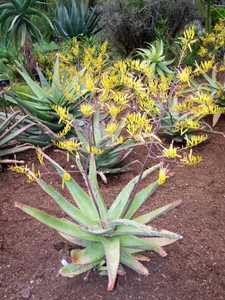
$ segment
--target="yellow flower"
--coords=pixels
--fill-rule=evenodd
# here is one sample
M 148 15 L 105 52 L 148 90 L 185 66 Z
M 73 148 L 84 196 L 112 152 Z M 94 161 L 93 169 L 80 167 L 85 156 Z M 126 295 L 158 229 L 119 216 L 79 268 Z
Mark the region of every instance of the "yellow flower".
M 177 131 L 180 131 L 182 135 L 187 131 L 190 129 L 199 129 L 201 125 L 200 124 L 198 120 L 189 119 L 185 119 L 187 120 L 184 120 L 176 122 L 176 123 L 175 127 Z
M 161 76 L 160 78 L 158 87 L 161 94 L 167 94 L 170 88 L 170 78 L 169 78 L 165 76 Z
M 179 72 L 178 71 L 177 78 L 183 83 L 189 83 L 191 74 L 192 74 L 192 69 L 191 67 L 187 67 L 185 68 Z
M 61 106 L 57 105 L 52 105 L 52 109 L 59 115 L 59 123 L 63 122 L 67 122 L 70 118 L 69 112 L 68 109 L 65 108 Z
M 36 151 L 37 158 L 40 164 L 43 165 L 44 165 L 44 158 L 42 150 L 39 148 L 37 148 Z
M 71 175 L 67 172 L 64 172 L 62 179 L 62 189 L 64 189 L 65 182 L 71 181 L 72 179 Z
M 117 106 L 113 105 L 109 105 L 108 108 L 109 113 L 113 119 L 117 119 L 116 118 L 121 111 L 121 108 Z
M 113 90 L 112 95 L 112 101 L 117 105 L 122 106 L 120 107 L 125 107 L 128 103 L 127 95 L 122 92 L 118 91 L 114 92 Z
M 195 26 L 190 26 L 190 27 L 186 29 L 183 33 L 183 38 L 188 41 L 192 41 L 195 37 L 196 30 Z
M 101 83 L 104 89 L 109 90 L 113 89 L 116 83 L 117 79 L 115 75 L 111 76 L 113 75 L 110 76 L 110 74 L 105 74 L 103 73 L 101 81 Z
M 136 139 L 140 139 L 143 140 L 143 138 L 149 136 L 150 133 L 151 135 L 152 130 L 152 126 L 149 121 L 145 114 L 141 115 L 140 113 L 129 113 L 126 120 L 127 122 L 127 131 L 130 136 Z
M 207 33 L 203 38 L 202 40 L 204 45 L 211 44 L 215 42 L 216 41 L 216 37 L 214 33 Z
M 98 148 L 95 146 L 89 146 L 89 144 L 86 148 L 87 152 L 90 153 L 97 155 L 101 155 L 103 152 L 103 150 Z
M 178 103 L 173 107 L 173 111 L 178 112 L 190 112 L 192 109 L 194 105 L 194 103 L 192 99 L 193 98 L 189 99 L 188 99 L 183 102 Z
M 19 174 L 26 175 L 29 170 L 27 166 L 20 166 L 14 165 L 16 166 L 10 166 L 9 169 L 14 172 Z
M 120 61 L 116 61 L 113 66 L 114 70 L 117 71 L 122 75 L 126 73 L 127 71 L 127 66 L 126 61 L 122 60 L 118 60 Z
M 193 101 L 196 103 L 203 104 L 205 104 L 209 105 L 214 103 L 214 101 L 212 95 L 208 93 L 199 92 L 197 95 L 197 97 L 193 97 L 192 100 Z
M 117 130 L 118 129 L 118 125 L 117 124 L 112 122 L 113 123 L 109 123 L 106 128 L 106 132 L 109 136 L 113 136 Z
M 87 103 L 83 103 L 82 105 L 81 103 L 80 109 L 81 113 L 86 117 L 90 117 L 94 112 L 94 109 L 92 105 Z
M 193 135 L 190 137 L 186 137 L 186 145 L 189 149 L 190 148 L 194 147 L 202 143 L 208 139 L 208 135 L 206 134 L 204 135 Z
M 214 65 L 214 61 L 212 60 L 206 60 L 208 61 L 203 61 L 199 64 L 201 65 L 196 64 L 197 66 L 197 67 L 195 71 L 195 72 L 200 74 L 204 74 L 211 70 L 212 69 Z
M 200 57 L 204 57 L 207 56 L 208 52 L 207 48 L 206 48 L 202 46 L 201 46 L 198 52 L 198 54 Z
M 122 136 L 118 137 L 116 140 L 116 144 L 119 144 L 117 145 L 122 144 L 124 143 L 124 137 Z
M 140 97 L 138 100 L 138 104 L 141 111 L 148 113 L 146 114 L 154 115 L 158 115 L 160 113 L 160 109 L 157 106 L 155 101 L 148 96 L 149 97 L 145 96 L 147 97 L 145 98 Z
M 72 127 L 70 122 L 67 122 L 63 129 L 64 130 L 62 130 L 56 134 L 58 135 L 56 136 L 60 137 L 60 138 L 65 136 L 71 131 Z
M 182 37 L 180 38 L 182 46 L 183 51 L 188 48 L 191 52 L 192 50 L 191 46 L 196 42 L 195 36 L 196 34 L 196 30 L 195 26 L 190 26 L 190 27 L 186 29 L 183 33 Z
M 225 65 L 220 65 L 218 68 L 218 72 L 224 72 L 225 70 Z
M 215 32 L 219 32 L 224 30 L 224 23 L 225 22 L 221 21 L 217 23 L 216 24 L 213 29 Z
M 177 150 L 174 146 L 173 148 L 173 144 L 172 143 L 168 149 L 165 148 L 163 151 L 163 155 L 164 157 L 173 159 L 177 157 Z
M 192 150 L 192 148 L 189 153 L 190 154 L 185 154 L 183 158 L 181 159 L 181 163 L 182 162 L 186 165 L 191 166 L 199 164 L 202 160 L 202 157 L 199 155 L 193 155 Z
M 78 151 L 80 147 L 80 143 L 77 142 L 77 141 L 70 139 L 72 140 L 57 141 L 53 143 L 58 147 L 58 148 L 69 151 L 70 152 L 74 151 Z
M 225 108 L 217 106 L 218 105 L 212 104 L 208 104 L 210 105 L 206 105 L 204 106 L 198 107 L 194 110 L 192 111 L 194 112 L 196 116 L 202 117 L 204 116 L 211 115 L 220 114 L 225 112 Z
M 96 91 L 95 82 L 93 76 L 90 75 L 92 74 L 86 74 L 85 79 L 85 86 L 87 90 L 88 91 L 94 93 Z
M 169 177 L 167 174 L 168 174 L 168 170 L 165 168 L 161 168 L 159 172 L 157 183 L 160 185 L 162 185 L 166 182 Z
M 27 178 L 29 183 L 31 183 L 37 181 L 41 176 L 41 175 L 40 171 L 35 169 L 34 164 L 32 164 L 32 171 L 26 166 L 28 165 L 23 166 L 19 166 L 15 165 L 16 166 L 10 166 L 10 170 L 19 174 L 25 175 Z

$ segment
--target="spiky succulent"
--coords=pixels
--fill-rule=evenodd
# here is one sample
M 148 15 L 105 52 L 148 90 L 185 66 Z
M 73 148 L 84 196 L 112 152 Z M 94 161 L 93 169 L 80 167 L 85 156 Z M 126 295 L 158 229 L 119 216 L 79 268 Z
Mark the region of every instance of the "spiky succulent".
M 89 174 L 87 176 L 78 157 L 77 164 L 84 178 L 88 191 L 88 195 L 72 178 L 64 169 L 45 154 L 41 153 L 42 159 L 47 159 L 53 166 L 62 178 L 63 182 L 69 191 L 75 203 L 74 205 L 65 198 L 51 186 L 30 171 L 26 170 L 27 175 L 35 180 L 47 194 L 49 194 L 53 199 L 68 216 L 70 219 L 63 218 L 63 219 L 50 215 L 38 209 L 16 202 L 16 206 L 41 222 L 54 229 L 69 242 L 84 248 L 71 251 L 71 262 L 62 261 L 64 265 L 60 270 L 60 274 L 67 277 L 73 277 L 93 269 L 108 273 L 108 291 L 113 290 L 119 270 L 122 265 L 127 266 L 139 273 L 144 275 L 148 275 L 148 270 L 140 263 L 141 258 L 139 253 L 146 251 L 154 251 L 163 256 L 167 256 L 162 247 L 170 244 L 182 238 L 180 235 L 164 230 L 158 230 L 148 224 L 155 219 L 180 204 L 180 200 L 140 216 L 134 216 L 146 199 L 154 193 L 160 184 L 164 183 L 167 177 L 165 169 L 161 169 L 159 164 L 144 171 L 143 174 L 135 177 L 123 188 L 111 206 L 107 208 L 97 182 L 96 168 L 94 155 L 90 155 Z M 150 184 L 139 192 L 135 193 L 134 189 L 139 181 L 158 169 L 160 169 L 159 176 L 158 180 Z
M 18 153 L 21 152 L 25 151 L 31 148 L 31 145 L 29 144 L 20 143 L 18 142 L 22 135 L 34 125 L 34 123 L 29 122 L 31 123 L 26 124 L 24 123 L 27 116 L 19 116 L 19 112 L 14 112 L 14 113 L 7 115 L 4 113 L 0 113 L 0 164 L 12 162 L 14 162 L 8 159 L 9 157 Z
M 173 63 L 173 60 L 167 60 L 165 59 L 164 50 L 164 45 L 162 40 L 158 40 L 153 44 L 147 44 L 150 46 L 146 49 L 138 49 L 137 54 L 141 56 L 145 62 L 151 66 L 155 74 L 161 76 L 165 75 L 172 74 L 172 71 L 167 67 Z
M 67 5 L 65 5 L 62 0 L 57 6 L 56 9 L 56 14 L 54 23 L 55 25 L 55 29 L 59 37 L 66 38 L 70 38 L 82 36 L 89 36 L 94 34 L 99 31 L 98 22 L 99 24 L 99 17 L 95 9 L 89 7 L 89 1 L 85 0 L 80 1 L 76 0 L 69 0 Z
M 28 93 L 18 90 L 11 90 L 5 97 L 10 103 L 15 104 L 21 108 L 24 112 L 32 117 L 32 119 L 49 129 L 49 138 L 45 141 L 46 144 L 50 143 L 54 134 L 59 137 L 66 135 L 71 131 L 72 127 L 70 124 L 70 115 L 75 118 L 79 116 L 78 108 L 82 99 L 77 94 L 73 85 L 74 81 L 70 80 L 62 79 L 59 68 L 59 61 L 57 58 L 55 65 L 52 80 L 47 80 L 39 69 L 40 83 L 34 81 L 23 67 L 18 68 L 18 71 L 25 81 L 28 87 L 28 91 L 32 91 Z M 37 141 L 37 144 L 42 144 L 43 140 Z

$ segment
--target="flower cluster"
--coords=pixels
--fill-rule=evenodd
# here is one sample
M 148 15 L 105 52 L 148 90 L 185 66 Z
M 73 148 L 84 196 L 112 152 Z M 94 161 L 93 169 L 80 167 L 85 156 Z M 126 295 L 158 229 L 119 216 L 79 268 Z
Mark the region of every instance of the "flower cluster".
M 201 60 L 214 60 L 219 58 L 221 50 L 223 50 L 225 45 L 225 31 L 224 20 L 220 20 L 214 27 L 212 31 L 210 32 L 205 32 L 200 38 L 200 44 L 198 52 L 198 55 Z

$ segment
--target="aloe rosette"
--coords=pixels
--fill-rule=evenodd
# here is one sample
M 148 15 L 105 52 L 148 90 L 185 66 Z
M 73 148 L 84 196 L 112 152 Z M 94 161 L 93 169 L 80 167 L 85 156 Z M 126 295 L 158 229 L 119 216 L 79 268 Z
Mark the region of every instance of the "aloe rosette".
M 85 180 L 88 192 L 81 188 L 63 168 L 45 154 L 42 154 L 44 159 L 51 163 L 57 172 L 62 178 L 75 203 L 74 205 L 66 199 L 57 191 L 43 180 L 39 178 L 35 178 L 36 181 L 46 193 L 50 195 L 52 198 L 69 217 L 69 219 L 56 217 L 48 214 L 38 209 L 16 202 L 16 206 L 39 221 L 54 229 L 62 236 L 71 243 L 84 249 L 75 249 L 71 251 L 70 263 L 63 260 L 64 264 L 59 273 L 64 276 L 70 278 L 93 269 L 97 270 L 102 274 L 108 274 L 108 290 L 110 291 L 114 289 L 118 273 L 122 270 L 123 266 L 127 266 L 142 275 L 148 275 L 149 273 L 146 267 L 140 262 L 144 257 L 140 252 L 153 251 L 164 257 L 167 255 L 162 247 L 170 244 L 182 238 L 180 235 L 166 230 L 158 230 L 148 224 L 161 215 L 178 206 L 181 201 L 177 201 L 142 215 L 136 217 L 136 213 L 141 206 L 156 190 L 161 183 L 157 180 L 138 192 L 134 192 L 135 186 L 140 181 L 140 175 L 133 178 L 120 192 L 111 206 L 107 208 L 97 182 L 96 168 L 94 155 L 90 155 L 89 175 L 86 174 L 81 164 L 79 157 L 77 157 L 77 165 Z M 144 171 L 141 179 L 143 179 L 161 167 L 160 163 Z M 35 177 L 31 170 L 29 175 Z

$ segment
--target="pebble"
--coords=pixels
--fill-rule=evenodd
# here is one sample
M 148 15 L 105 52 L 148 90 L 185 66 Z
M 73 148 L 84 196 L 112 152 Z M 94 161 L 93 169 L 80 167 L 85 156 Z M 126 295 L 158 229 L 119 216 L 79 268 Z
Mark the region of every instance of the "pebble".
M 31 291 L 29 287 L 24 289 L 23 289 L 21 293 L 21 297 L 24 299 L 29 299 L 31 295 Z

